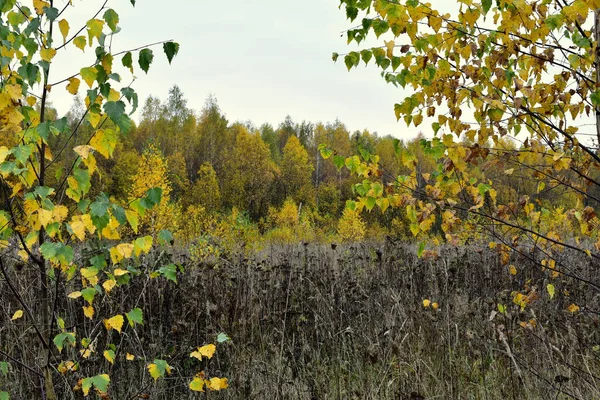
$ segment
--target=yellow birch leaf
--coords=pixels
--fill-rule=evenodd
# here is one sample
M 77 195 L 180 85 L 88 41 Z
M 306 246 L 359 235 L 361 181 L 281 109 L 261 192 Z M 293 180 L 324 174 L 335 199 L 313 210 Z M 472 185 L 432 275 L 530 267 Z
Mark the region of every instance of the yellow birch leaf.
M 58 23 L 60 31 L 63 37 L 63 43 L 66 43 L 66 41 L 69 31 L 70 27 L 68 21 L 65 19 L 63 19 L 58 22 Z
M 32 96 L 28 96 L 26 99 L 27 104 L 31 107 L 33 107 L 37 102 L 37 101 L 36 97 Z
M 102 285 L 102 286 L 107 293 L 110 293 L 112 289 L 116 286 L 116 281 L 112 279 L 108 279 L 110 280 L 106 280 Z
M 424 299 L 423 301 L 423 305 L 426 309 L 427 308 L 430 306 L 431 302 L 429 299 Z
M 33 5 L 37 14 L 38 15 L 42 15 L 44 12 L 44 7 L 50 7 L 50 5 L 48 2 L 41 0 L 33 0 Z
M 67 218 L 68 214 L 68 209 L 66 206 L 60 205 L 56 205 L 58 206 L 55 206 L 52 212 L 54 222 L 62 222 Z
M 117 101 L 119 100 L 121 96 L 120 92 L 117 91 L 111 88 L 109 93 L 108 100 L 109 101 Z
M 115 264 L 119 263 L 123 258 L 123 257 L 116 247 L 114 247 L 109 250 L 109 251 L 112 263 Z
M 216 350 L 216 346 L 213 344 L 209 344 L 198 348 L 198 350 L 191 353 L 190 357 L 196 358 L 201 361 L 203 356 L 209 359 L 212 358 L 213 355 Z
M 106 239 L 113 240 L 119 240 L 120 236 L 117 230 L 117 229 L 120 225 L 118 221 L 114 218 L 111 217 L 107 226 L 102 230 L 102 234 Z
M 69 79 L 69 82 L 66 87 L 67 90 L 70 94 L 75 95 L 77 94 L 79 89 L 80 84 L 81 80 L 75 77 L 73 77 Z
M 39 209 L 38 212 L 38 219 L 41 225 L 45 227 L 52 221 L 52 211 L 47 210 L 43 209 Z
M 73 44 L 78 48 L 83 51 L 85 51 L 86 40 L 85 36 L 79 36 L 73 39 Z
M 189 389 L 193 391 L 200 392 L 204 392 L 204 386 L 207 381 L 202 378 L 198 377 L 196 377 L 190 382 L 189 387 Z
M 89 46 L 91 47 L 94 38 L 99 39 L 104 25 L 104 21 L 102 20 L 96 19 L 92 19 L 86 22 L 86 24 L 88 28 L 87 30 L 88 34 Z
M 575 304 L 571 304 L 568 308 L 568 311 L 572 313 L 576 313 L 576 312 L 580 311 L 580 307 L 579 306 Z
M 510 265 L 509 270 L 509 271 L 511 275 L 515 275 L 517 274 L 517 270 L 515 266 L 514 265 Z
M 131 361 L 135 360 L 135 356 L 129 353 L 126 354 L 126 359 L 127 361 Z
M 212 377 L 207 385 L 207 386 L 210 390 L 217 391 L 228 388 L 227 379 L 228 378 L 224 378 Z
M 439 308 L 439 304 L 437 302 L 433 302 L 431 305 L 431 307 L 435 310 L 437 310 Z
M 153 363 L 152 363 L 148 365 L 147 368 L 151 376 L 155 381 L 159 378 L 161 377 L 161 373 L 157 365 Z
M 114 364 L 115 359 L 115 355 L 114 351 L 110 350 L 105 350 L 103 353 L 104 358 L 105 358 L 109 363 Z
M 17 310 L 13 315 L 11 319 L 11 321 L 14 321 L 19 319 L 23 317 L 23 311 L 21 310 Z
M 56 54 L 56 49 L 50 48 L 47 48 L 40 50 L 40 56 L 42 59 L 43 60 L 49 62 L 53 59 Z
M 94 306 L 83 306 L 82 309 L 83 307 L 84 316 L 88 318 L 88 319 L 92 319 L 94 315 L 95 311 L 93 307 Z
M 95 68 L 91 67 L 85 67 L 80 70 L 80 73 L 82 78 L 91 89 L 94 83 L 97 78 L 97 71 Z
M 115 269 L 113 272 L 115 276 L 121 276 L 125 275 L 129 273 L 129 271 L 121 269 Z
M 19 85 L 11 84 L 7 84 L 4 88 L 6 93 L 9 95 L 12 100 L 18 101 L 22 96 L 22 90 L 23 90 Z
M 83 160 L 87 159 L 90 154 L 95 150 L 92 146 L 86 145 L 81 145 L 73 148 L 73 149 Z
M 71 299 L 76 299 L 81 297 L 82 295 L 83 294 L 79 291 L 74 291 L 76 292 L 71 292 L 67 297 Z
M 136 257 L 140 257 L 139 256 L 142 252 L 144 253 L 148 253 L 151 249 L 153 240 L 151 236 L 144 236 L 146 237 L 139 238 L 135 240 L 134 245 L 134 253 Z
M 117 315 L 113 317 L 108 319 L 104 319 L 104 324 L 107 330 L 111 330 L 112 329 L 117 330 L 120 334 L 122 329 L 124 321 L 124 317 L 121 315 Z
M 130 243 L 123 243 L 121 244 L 120 244 L 116 247 L 118 251 L 123 257 L 124 258 L 129 258 L 133 255 L 134 245 Z
M 555 294 L 555 288 L 553 284 L 548 284 L 547 287 L 547 291 L 549 295 L 550 299 L 554 299 L 553 298 Z

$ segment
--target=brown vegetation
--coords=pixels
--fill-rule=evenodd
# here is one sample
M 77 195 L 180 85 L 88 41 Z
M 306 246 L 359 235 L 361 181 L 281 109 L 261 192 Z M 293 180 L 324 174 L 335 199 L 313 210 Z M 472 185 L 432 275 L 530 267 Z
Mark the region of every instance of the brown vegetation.
M 139 278 L 133 287 L 113 292 L 98 303 L 99 313 L 111 315 L 139 307 L 144 311 L 144 326 L 125 330 L 123 336 L 104 332 L 98 341 L 123 340 L 111 373 L 122 378 L 111 383 L 110 398 L 186 399 L 195 396 L 185 388 L 199 365 L 188 357 L 199 343 L 213 343 L 218 332 L 226 332 L 233 341 L 221 344 L 207 368 L 207 374 L 229 377 L 230 390 L 206 394 L 206 398 L 267 399 L 400 399 L 469 398 L 480 399 L 567 398 L 590 399 L 599 397 L 600 353 L 591 350 L 600 343 L 597 312 L 598 297 L 578 290 L 578 284 L 567 279 L 555 281 L 556 291 L 569 291 L 570 297 L 559 296 L 549 302 L 544 273 L 525 258 L 512 260 L 516 276 L 500 263 L 497 253 L 472 247 L 444 248 L 418 259 L 412 246 L 389 242 L 377 245 L 361 244 L 338 246 L 296 245 L 273 247 L 249 258 L 239 254 L 223 260 L 217 268 L 189 264 L 178 285 L 163 279 Z M 17 398 L 29 398 L 39 380 L 34 373 L 14 364 L 6 385 Z M 74 355 L 81 363 L 78 372 L 67 374 L 59 386 L 60 398 L 72 398 L 67 393 L 87 371 L 95 371 L 108 362 L 98 353 L 86 360 Z M 175 370 L 171 376 L 155 384 L 146 371 L 145 351 L 155 354 L 157 349 Z M 587 260 L 563 254 L 580 276 L 598 283 L 598 267 Z M 0 342 L 16 335 L 33 336 L 26 317 L 19 323 L 8 324 L 0 319 Z M 4 281 L 0 281 L 1 318 L 5 320 L 18 305 Z M 511 290 L 519 291 L 525 286 L 530 287 L 531 301 L 523 313 L 512 301 Z M 27 269 L 14 264 L 7 269 L 22 289 L 28 287 Z M 79 316 L 73 301 L 58 295 L 57 314 Z M 97 326 L 80 316 L 78 321 L 65 321 L 86 338 Z M 7 347 L 9 355 L 34 365 L 34 354 L 21 347 Z M 150 271 L 165 264 L 165 254 L 146 258 L 142 267 Z M 567 299 L 582 306 L 578 313 L 569 313 Z M 438 310 L 423 307 L 424 298 L 440 304 Z M 175 260 L 185 264 L 186 254 L 174 254 Z M 135 361 L 126 362 L 125 352 L 135 353 Z M 498 304 L 506 305 L 506 314 L 498 313 Z

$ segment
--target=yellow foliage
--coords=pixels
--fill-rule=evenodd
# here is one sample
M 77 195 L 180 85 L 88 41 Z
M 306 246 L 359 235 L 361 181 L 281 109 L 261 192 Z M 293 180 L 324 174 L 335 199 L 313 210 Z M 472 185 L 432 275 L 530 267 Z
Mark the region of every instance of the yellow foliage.
M 160 151 L 153 145 L 149 145 L 140 158 L 137 172 L 132 180 L 133 184 L 130 193 L 130 200 L 133 200 L 144 197 L 149 190 L 154 188 L 158 188 L 162 189 L 162 195 L 160 203 L 146 212 L 144 216 L 139 218 L 139 232 L 150 234 L 154 236 L 160 231 L 164 229 L 175 231 L 177 228 L 177 217 L 178 211 L 176 206 L 170 203 L 171 185 L 168 178 L 168 166 L 166 160 Z
M 342 241 L 358 241 L 362 240 L 365 236 L 365 224 L 359 212 L 355 210 L 347 209 L 344 210 L 343 214 L 338 223 L 338 235 Z

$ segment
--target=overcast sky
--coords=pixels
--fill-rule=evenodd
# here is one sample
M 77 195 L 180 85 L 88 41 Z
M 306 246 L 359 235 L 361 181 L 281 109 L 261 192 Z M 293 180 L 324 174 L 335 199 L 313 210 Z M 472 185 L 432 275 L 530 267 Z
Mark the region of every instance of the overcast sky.
M 209 94 L 214 94 L 230 122 L 251 120 L 256 125 L 268 122 L 276 126 L 289 114 L 296 121 L 331 122 L 338 118 L 351 130 L 367 129 L 406 138 L 416 133 L 415 128 L 407 129 L 403 122 L 396 122 L 393 105 L 403 99 L 402 91 L 384 82 L 377 67 L 360 65 L 359 70 L 347 71 L 342 59 L 334 64 L 331 59 L 332 52 L 348 52 L 357 46 L 348 46 L 341 32 L 350 26 L 336 0 L 313 0 L 293 1 L 271 0 L 230 0 L 226 2 L 211 0 L 138 0 L 134 9 L 128 0 L 109 0 L 109 5 L 120 14 L 122 32 L 115 37 L 113 52 L 171 38 L 180 43 L 182 49 L 170 67 L 160 47 L 155 49 L 155 60 L 148 75 L 138 70 L 134 86 L 143 100 L 150 94 L 166 100 L 170 86 L 178 84 L 186 96 L 190 108 L 200 110 Z M 84 57 L 80 50 L 73 49 L 56 57 L 50 81 L 55 82 L 78 71 L 80 67 L 93 62 L 93 49 Z M 74 0 L 67 18 L 73 21 L 89 18 L 103 3 L 97 0 Z M 62 87 L 52 90 L 53 105 L 61 112 L 67 111 L 73 99 Z M 77 22 L 70 22 L 73 32 Z M 58 6 L 67 0 L 57 0 Z

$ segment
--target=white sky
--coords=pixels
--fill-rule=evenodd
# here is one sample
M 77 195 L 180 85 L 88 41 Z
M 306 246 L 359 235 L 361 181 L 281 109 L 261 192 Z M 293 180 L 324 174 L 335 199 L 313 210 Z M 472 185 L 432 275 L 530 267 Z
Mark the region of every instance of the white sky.
M 120 16 L 122 32 L 114 37 L 113 53 L 166 39 L 173 39 L 181 44 L 180 53 L 169 67 L 160 45 L 154 48 L 155 60 L 148 75 L 137 69 L 134 86 L 140 97 L 140 108 L 146 96 L 153 95 L 165 100 L 172 85 L 177 84 L 185 94 L 190 108 L 199 111 L 210 93 L 214 94 L 229 121 L 251 121 L 257 126 L 267 121 L 276 127 L 288 114 L 296 121 L 333 122 L 336 118 L 345 123 L 350 131 L 368 129 L 381 135 L 391 134 L 401 138 L 413 137 L 422 130 L 428 136 L 432 133 L 428 119 L 418 128 L 407 128 L 403 121 L 397 122 L 392 107 L 410 93 L 384 82 L 379 69 L 372 64 L 347 72 L 342 56 L 335 64 L 331 59 L 332 52 L 344 53 L 368 46 L 383 45 L 383 38 L 370 40 L 367 45 L 346 44 L 346 36 L 342 32 L 352 26 L 346 19 L 344 9 L 338 9 L 339 0 L 230 0 L 226 1 L 216 0 L 138 0 L 135 8 L 126 0 L 108 0 L 108 6 L 114 8 Z M 71 44 L 54 59 L 50 82 L 56 82 L 77 72 L 94 61 L 93 47 L 85 55 Z M 100 8 L 104 0 L 73 0 L 74 7 L 69 8 L 65 16 L 71 24 L 71 34 Z M 50 99 L 62 114 L 72 105 L 72 96 L 67 93 L 63 86 L 53 88 Z M 454 13 L 458 7 L 456 2 L 430 0 L 440 11 Z M 69 0 L 55 0 L 55 7 L 60 8 Z M 121 70 L 124 82 L 128 83 L 130 74 Z M 57 32 L 57 45 L 63 41 Z M 586 132 L 592 128 L 583 127 L 582 131 Z M 137 53 L 133 62 L 137 67 Z M 120 57 L 114 63 L 120 65 Z
M 214 94 L 230 122 L 251 120 L 256 126 L 268 121 L 276 127 L 289 113 L 295 121 L 331 122 L 338 118 L 352 131 L 366 128 L 381 135 L 390 134 L 399 137 L 409 137 L 417 133 L 414 127 L 409 129 L 401 122 L 396 122 L 393 106 L 404 98 L 402 91 L 384 82 L 375 66 L 363 67 L 348 72 L 341 57 L 335 65 L 330 58 L 333 51 L 343 53 L 356 49 L 356 45 L 348 46 L 341 32 L 351 26 L 337 0 L 308 0 L 298 1 L 266 0 L 230 0 L 226 2 L 202 0 L 138 0 L 134 9 L 128 0 L 110 0 L 108 5 L 120 14 L 122 32 L 115 37 L 112 51 L 119 51 L 166 39 L 173 39 L 181 44 L 180 53 L 169 67 L 161 47 L 154 48 L 155 60 L 148 75 L 138 70 L 134 86 L 140 97 L 140 104 L 150 94 L 165 100 L 172 85 L 179 85 L 188 100 L 188 107 L 199 111 L 210 93 Z M 71 45 L 69 52 L 57 53 L 51 73 L 51 83 L 67 77 L 93 61 L 93 48 L 85 55 Z M 76 23 L 92 16 L 103 2 L 96 0 L 75 0 L 65 17 L 71 22 L 71 34 L 75 31 Z M 69 109 L 73 99 L 62 86 L 52 89 L 51 100 L 61 114 Z M 67 0 L 55 0 L 55 6 L 60 7 Z M 81 89 L 87 89 L 82 81 Z M 58 42 L 63 42 L 58 33 Z

